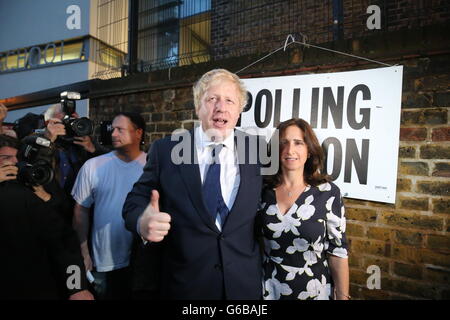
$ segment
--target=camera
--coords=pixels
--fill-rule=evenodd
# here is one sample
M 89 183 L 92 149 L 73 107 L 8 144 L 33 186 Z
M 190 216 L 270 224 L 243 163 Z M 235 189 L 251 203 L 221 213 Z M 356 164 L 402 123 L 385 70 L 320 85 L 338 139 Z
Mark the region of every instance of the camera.
M 19 151 L 19 157 L 21 161 L 17 162 L 18 171 L 17 180 L 27 186 L 32 186 L 45 185 L 52 181 L 54 174 L 51 164 L 51 159 L 50 140 L 37 135 L 26 136 L 22 141 L 22 145 Z
M 93 132 L 93 124 L 91 120 L 85 117 L 77 118 L 71 117 L 72 114 L 76 112 L 76 100 L 82 99 L 80 93 L 76 92 L 71 92 L 65 91 L 60 94 L 61 100 L 62 111 L 65 115 L 62 121 L 65 127 L 66 131 L 66 135 L 62 139 L 66 141 L 73 141 L 73 138 L 75 137 L 90 136 Z

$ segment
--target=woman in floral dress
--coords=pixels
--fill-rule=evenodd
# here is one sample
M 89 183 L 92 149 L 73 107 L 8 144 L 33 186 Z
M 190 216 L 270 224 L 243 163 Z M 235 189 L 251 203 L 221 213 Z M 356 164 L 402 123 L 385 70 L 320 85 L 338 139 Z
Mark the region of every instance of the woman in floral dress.
M 277 174 L 269 178 L 262 196 L 262 206 L 260 217 L 262 222 L 266 255 L 264 265 L 264 299 L 349 299 L 349 277 L 345 228 L 344 208 L 339 188 L 320 172 L 323 166 L 323 152 L 313 131 L 308 123 L 301 119 L 289 119 L 278 126 L 280 141 L 280 168 Z

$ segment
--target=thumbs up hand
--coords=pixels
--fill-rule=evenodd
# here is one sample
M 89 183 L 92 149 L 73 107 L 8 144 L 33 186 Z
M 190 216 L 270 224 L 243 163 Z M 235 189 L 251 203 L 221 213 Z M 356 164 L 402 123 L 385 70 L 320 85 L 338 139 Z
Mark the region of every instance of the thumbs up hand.
M 171 217 L 168 213 L 160 212 L 159 207 L 159 194 L 157 190 L 152 190 L 151 200 L 150 203 L 144 211 L 140 219 L 139 226 L 139 230 L 142 237 L 146 240 L 153 242 L 161 242 L 168 233 L 170 226 Z

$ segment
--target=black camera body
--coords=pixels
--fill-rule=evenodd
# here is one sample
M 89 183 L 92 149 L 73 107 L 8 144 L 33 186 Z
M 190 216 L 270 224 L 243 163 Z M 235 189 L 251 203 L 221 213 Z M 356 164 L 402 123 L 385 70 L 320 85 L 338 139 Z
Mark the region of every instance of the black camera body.
M 46 138 L 36 135 L 26 136 L 22 141 L 22 145 L 19 151 L 19 156 L 20 160 L 17 164 L 18 170 L 17 180 L 27 186 L 35 186 L 47 184 L 53 180 L 54 174 L 51 163 L 52 152 L 50 148 L 51 142 Z
M 73 137 L 79 137 L 88 136 L 92 134 L 94 129 L 92 121 L 86 117 L 78 118 L 71 117 L 72 114 L 76 112 L 76 100 L 82 99 L 80 93 L 76 92 L 71 92 L 65 91 L 60 94 L 61 100 L 62 112 L 66 115 L 62 120 L 66 130 L 66 135 L 62 139 L 66 141 L 73 141 Z
M 90 136 L 93 132 L 93 124 L 91 120 L 86 117 L 74 118 L 66 116 L 62 121 L 66 129 L 66 133 L 65 140 L 73 140 L 73 136 L 74 137 Z

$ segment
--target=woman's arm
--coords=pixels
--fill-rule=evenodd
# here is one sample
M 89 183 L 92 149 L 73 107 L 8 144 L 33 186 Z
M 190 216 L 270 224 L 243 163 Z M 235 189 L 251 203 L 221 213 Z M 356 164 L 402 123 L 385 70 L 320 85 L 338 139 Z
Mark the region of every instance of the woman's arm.
M 329 254 L 328 255 L 328 262 L 334 284 L 334 292 L 333 296 L 335 300 L 348 300 L 351 298 L 349 294 L 349 272 L 348 259 L 339 257 Z

